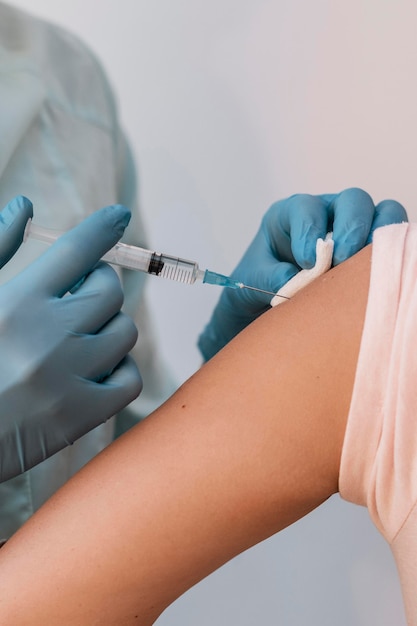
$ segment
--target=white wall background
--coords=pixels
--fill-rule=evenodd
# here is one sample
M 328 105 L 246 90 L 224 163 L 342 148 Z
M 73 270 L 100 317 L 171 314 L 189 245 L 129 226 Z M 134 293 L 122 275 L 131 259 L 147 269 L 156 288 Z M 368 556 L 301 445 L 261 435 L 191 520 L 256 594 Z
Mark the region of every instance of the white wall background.
M 416 200 L 417 90 L 417 4 L 412 0 L 152 0 L 18 0 L 15 4 L 66 26 L 89 42 L 103 62 L 119 97 L 121 116 L 138 160 L 141 204 L 146 215 L 151 246 L 166 252 L 198 260 L 201 265 L 225 273 L 230 271 L 256 230 L 263 213 L 274 200 L 300 191 L 314 193 L 337 191 L 352 185 L 365 187 L 377 201 L 390 196 L 404 203 L 412 217 L 417 218 Z M 186 594 L 158 620 L 158 626 L 246 626 L 261 625 L 310 626 L 403 626 L 404 620 L 395 569 L 388 549 L 369 521 L 365 511 L 334 498 L 310 516 L 231 562 Z M 205 286 L 184 287 L 155 279 L 148 286 L 166 358 L 182 381 L 200 365 L 195 340 L 218 296 L 217 288 Z M 171 300 L 168 308 L 163 303 L 163 296 Z

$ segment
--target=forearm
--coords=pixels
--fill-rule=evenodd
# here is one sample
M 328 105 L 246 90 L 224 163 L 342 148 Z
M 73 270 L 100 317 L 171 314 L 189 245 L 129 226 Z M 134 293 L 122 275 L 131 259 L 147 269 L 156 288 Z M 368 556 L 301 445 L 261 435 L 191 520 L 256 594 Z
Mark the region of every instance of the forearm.
M 0 553 L 0 621 L 12 620 L 15 626 L 26 624 L 150 624 L 168 604 L 189 587 L 241 551 L 299 519 L 337 491 L 341 450 L 353 383 L 367 296 L 370 252 L 368 248 L 306 289 L 298 297 L 263 316 L 200 370 L 164 406 L 97 457 L 48 502 Z

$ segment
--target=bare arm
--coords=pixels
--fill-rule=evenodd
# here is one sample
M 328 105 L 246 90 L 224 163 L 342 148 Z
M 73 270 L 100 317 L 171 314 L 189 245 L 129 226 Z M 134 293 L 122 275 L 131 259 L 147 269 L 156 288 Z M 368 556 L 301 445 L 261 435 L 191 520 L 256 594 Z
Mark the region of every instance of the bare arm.
M 293 299 L 259 318 L 198 372 L 176 394 L 147 420 L 122 437 L 84 468 L 24 526 L 0 552 L 0 622 L 21 625 L 150 625 L 177 596 L 230 558 L 302 517 L 337 491 L 341 449 L 353 384 L 368 291 L 370 247 L 324 276 Z

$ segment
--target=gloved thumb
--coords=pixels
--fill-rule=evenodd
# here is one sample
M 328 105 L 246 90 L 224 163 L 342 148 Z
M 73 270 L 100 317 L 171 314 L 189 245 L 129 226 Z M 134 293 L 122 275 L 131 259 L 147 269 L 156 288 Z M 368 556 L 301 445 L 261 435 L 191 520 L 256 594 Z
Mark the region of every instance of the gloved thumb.
M 0 213 L 0 269 L 6 264 L 15 253 L 22 243 L 25 228 L 28 221 L 33 215 L 33 206 L 30 200 L 23 196 L 17 196 L 8 203 Z

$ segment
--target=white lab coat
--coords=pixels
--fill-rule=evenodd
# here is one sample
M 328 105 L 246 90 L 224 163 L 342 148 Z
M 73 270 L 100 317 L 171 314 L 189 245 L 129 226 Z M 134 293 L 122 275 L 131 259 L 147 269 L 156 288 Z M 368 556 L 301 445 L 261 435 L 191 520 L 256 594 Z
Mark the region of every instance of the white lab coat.
M 77 38 L 58 28 L 0 2 L 0 206 L 19 193 L 33 200 L 35 221 L 45 227 L 67 230 L 99 207 L 118 202 L 126 204 L 132 209 L 133 215 L 124 241 L 144 246 L 144 232 L 135 202 L 135 172 L 129 148 L 118 123 L 114 99 L 103 70 L 92 54 Z M 61 484 L 112 440 L 115 428 L 114 419 L 95 429 L 77 442 L 26 473 L 0 485 L 0 541 L 9 537 Z M 117 417 L 117 428 L 122 430 L 145 416 L 173 392 L 174 386 L 158 356 L 143 295 L 144 274 L 124 272 L 125 311 L 135 318 L 139 329 L 139 339 L 133 353 L 145 382 L 141 396 Z M 4 282 L 17 273 L 44 250 L 43 244 L 30 239 L 0 273 L 0 282 Z

